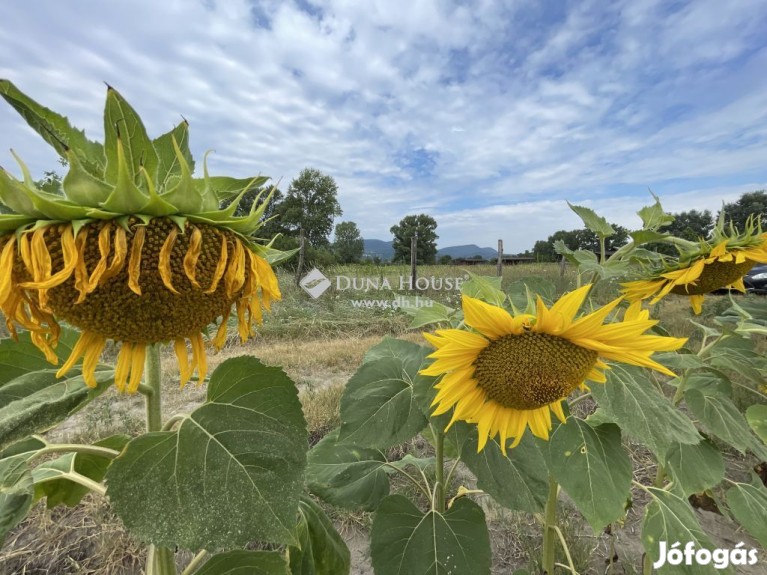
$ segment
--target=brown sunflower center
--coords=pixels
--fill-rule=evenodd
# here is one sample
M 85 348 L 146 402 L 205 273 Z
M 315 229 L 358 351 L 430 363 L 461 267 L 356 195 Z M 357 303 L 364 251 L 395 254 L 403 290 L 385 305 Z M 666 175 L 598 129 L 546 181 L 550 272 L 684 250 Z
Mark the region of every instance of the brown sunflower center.
M 715 261 L 705 265 L 702 272 L 695 285 L 679 285 L 672 288 L 671 293 L 682 295 L 704 295 L 713 291 L 726 287 L 741 278 L 755 265 L 755 261 L 747 260 L 745 262 L 738 264 L 733 261 L 725 262 Z
M 195 224 L 196 233 L 189 224 L 183 234 L 169 218 L 154 218 L 143 229 L 143 245 L 136 247 L 139 227 L 132 225 L 124 235 L 117 225 L 97 222 L 89 224 L 78 232 L 77 269 L 65 282 L 48 290 L 48 305 L 55 316 L 83 330 L 93 332 L 107 338 L 134 343 L 167 341 L 197 333 L 220 316 L 225 316 L 240 293 L 227 294 L 225 278 L 221 278 L 213 292 L 205 293 L 216 277 L 222 255 L 222 239 L 228 243 L 228 258 L 232 258 L 237 237 L 230 232 L 202 224 Z M 65 266 L 65 250 L 62 236 L 66 226 L 53 225 L 46 229 L 45 241 L 54 274 Z M 164 283 L 159 262 L 165 245 L 164 259 L 175 294 Z M 100 280 L 87 289 L 87 295 L 83 296 L 83 284 L 100 273 Z M 29 278 L 29 273 L 17 259 L 19 279 Z M 192 282 L 184 266 L 194 270 Z M 171 233 L 175 234 L 175 240 L 166 242 Z M 102 236 L 103 226 L 110 226 Z M 192 243 L 200 247 L 189 250 Z M 114 256 L 122 251 L 122 259 Z M 87 232 L 84 242 L 79 238 Z
M 540 333 L 526 332 L 520 335 L 508 335 L 492 342 L 479 354 L 475 362 L 475 377 L 478 384 L 489 397 L 505 407 L 520 410 L 537 409 L 567 396 L 582 382 L 593 367 L 598 357 L 597 352 L 583 348 L 561 337 Z

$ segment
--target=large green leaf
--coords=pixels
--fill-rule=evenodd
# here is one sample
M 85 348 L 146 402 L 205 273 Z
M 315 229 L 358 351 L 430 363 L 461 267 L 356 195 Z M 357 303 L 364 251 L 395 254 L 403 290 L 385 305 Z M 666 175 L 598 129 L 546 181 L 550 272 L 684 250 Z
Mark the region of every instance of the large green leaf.
M 482 508 L 467 498 L 458 499 L 450 509 L 443 513 L 433 510 L 424 513 L 404 496 L 395 495 L 385 498 L 375 515 L 371 535 L 371 556 L 376 575 L 482 575 L 490 573 L 491 557 L 489 537 Z
M 49 509 L 61 504 L 71 507 L 76 506 L 89 491 L 88 488 L 71 480 L 71 475 L 76 474 L 97 482 L 102 481 L 112 458 L 87 453 L 68 453 L 57 458 L 44 462 L 33 469 L 32 474 L 35 485 L 35 492 L 36 498 L 46 497 L 46 504 Z M 95 443 L 94 445 L 111 449 L 121 451 L 131 438 L 123 434 L 108 437 Z
M 208 560 L 199 570 L 195 571 L 193 575 L 291 575 L 285 555 L 274 551 L 255 551 L 237 550 L 215 555 Z
M 700 439 L 699 433 L 691 421 L 654 387 L 648 376 L 648 371 L 634 366 L 612 365 L 612 369 L 606 371 L 607 381 L 606 385 L 592 384 L 592 393 L 607 417 L 619 423 L 622 430 L 629 435 L 643 443 L 661 459 L 665 459 L 665 454 L 673 442 L 696 444 Z
M 309 489 L 328 503 L 347 508 L 360 508 L 373 511 L 389 492 L 389 481 L 386 470 L 386 457 L 384 453 L 376 449 L 355 446 L 338 442 L 338 430 L 327 435 L 309 451 L 306 476 Z
M 724 461 L 720 452 L 711 441 L 704 439 L 700 443 L 695 445 L 675 443 L 671 446 L 667 453 L 666 463 L 673 477 L 685 495 L 702 492 L 717 485 L 724 479 L 725 471 Z
M 18 335 L 18 340 L 7 338 L 0 339 L 0 386 L 28 372 L 49 369 L 51 368 L 51 364 L 47 362 L 41 351 L 32 343 L 29 332 L 23 332 Z M 59 360 L 65 360 L 69 355 L 79 335 L 73 330 L 63 329 L 55 352 Z
M 683 497 L 671 492 L 651 487 L 647 489 L 653 499 L 645 510 L 641 537 L 644 548 L 653 563 L 659 562 L 661 555 L 661 542 L 665 542 L 668 549 L 676 542 L 681 542 L 682 547 L 689 542 L 694 543 L 695 550 L 703 548 L 713 550 L 715 547 L 700 526 L 689 503 Z M 658 566 L 657 574 L 662 575 L 714 575 L 724 573 L 732 573 L 731 569 L 718 570 L 712 564 L 704 565 L 686 565 L 683 561 L 679 566 L 666 563 Z
M 461 289 L 462 294 L 474 298 L 478 299 L 497 306 L 501 306 L 506 298 L 506 294 L 501 290 L 502 277 L 490 276 L 481 276 L 468 272 L 470 278 L 462 284 Z
M 31 371 L 4 383 L 0 389 L 0 447 L 31 434 L 44 432 L 53 427 L 102 393 L 113 382 L 114 371 L 105 369 L 96 371 L 97 388 L 88 388 L 81 375 L 74 371 L 70 377 L 56 378 L 56 370 Z
M 746 409 L 746 419 L 748 424 L 754 432 L 761 438 L 763 442 L 767 443 L 767 405 L 753 405 Z
M 62 158 L 66 156 L 67 149 L 72 149 L 80 158 L 87 170 L 94 175 L 99 175 L 103 171 L 104 155 L 102 144 L 87 139 L 84 132 L 76 129 L 71 126 L 68 119 L 42 106 L 24 94 L 9 80 L 0 79 L 0 93 L 19 113 L 26 121 L 47 143 L 51 145 Z
M 607 221 L 604 217 L 598 215 L 591 209 L 586 207 L 573 205 L 568 202 L 568 206 L 580 217 L 587 228 L 601 237 L 607 237 L 615 234 L 615 230 Z
M 511 283 L 507 291 L 512 304 L 521 312 L 525 312 L 528 304 L 528 295 L 532 295 L 534 301 L 534 296 L 540 296 L 544 302 L 550 305 L 556 298 L 556 287 L 552 282 L 545 278 L 538 276 L 527 276 L 519 279 Z
M 745 418 L 728 397 L 710 391 L 697 389 L 687 389 L 685 393 L 685 400 L 692 413 L 699 419 L 701 425 L 706 431 L 731 445 L 743 453 L 749 450 L 763 460 L 767 460 L 767 448 L 752 432 Z
M 632 472 L 631 462 L 621 443 L 620 427 L 609 423 L 594 427 L 576 417 L 570 417 L 555 429 L 549 441 L 549 469 L 554 478 L 572 499 L 596 532 L 609 523 L 624 516 L 626 502 L 630 495 Z
M 756 483 L 752 485 L 743 483 L 734 483 L 731 488 L 727 490 L 726 497 L 727 503 L 732 513 L 740 524 L 752 535 L 758 540 L 763 547 L 767 548 L 767 502 L 767 488 Z
M 300 543 L 300 547 L 289 547 L 289 553 L 291 575 L 348 575 L 350 568 L 350 552 L 346 544 L 320 506 L 307 496 L 302 496 L 299 506 L 299 515 L 298 536 Z
M 368 447 L 387 448 L 412 438 L 426 426 L 427 419 L 415 400 L 414 391 L 417 386 L 429 387 L 433 379 L 418 374 L 430 352 L 427 348 L 413 344 L 406 345 L 388 344 L 393 355 L 365 362 L 348 382 L 342 397 L 340 410 L 342 422 L 339 437 L 341 441 Z
M 32 476 L 26 463 L 35 452 L 23 452 L 18 454 L 0 459 L 0 544 L 7 533 L 25 517 L 34 500 L 34 493 Z
M 253 357 L 238 357 L 223 362 L 211 375 L 206 403 L 185 418 L 175 431 L 149 433 L 134 439 L 111 465 L 106 476 L 107 492 L 117 513 L 131 532 L 140 539 L 168 547 L 178 545 L 192 549 L 238 547 L 254 539 L 280 543 L 296 544 L 294 529 L 306 458 L 307 439 L 306 426 L 294 384 L 281 369 L 265 366 Z
M 140 175 L 141 165 L 152 178 L 156 178 L 158 167 L 158 157 L 153 145 L 139 116 L 123 97 L 113 87 L 108 87 L 104 114 L 105 152 L 107 160 L 105 175 L 104 179 L 113 185 L 117 181 L 118 173 L 118 140 L 121 142 L 129 170 L 129 176 L 135 185 L 140 185 L 142 179 Z
M 644 230 L 656 230 L 672 223 L 675 219 L 673 215 L 664 211 L 661 205 L 658 197 L 653 194 L 655 201 L 654 205 L 642 207 L 637 213 L 642 220 Z
M 518 446 L 512 449 L 507 449 L 507 455 L 503 456 L 497 437 L 489 441 L 481 452 L 477 453 L 478 441 L 476 426 L 460 422 L 454 424 L 462 449 L 462 460 L 477 478 L 477 487 L 490 495 L 500 504 L 510 509 L 531 512 L 543 511 L 548 491 L 548 473 L 544 459 L 531 434 L 526 434 Z

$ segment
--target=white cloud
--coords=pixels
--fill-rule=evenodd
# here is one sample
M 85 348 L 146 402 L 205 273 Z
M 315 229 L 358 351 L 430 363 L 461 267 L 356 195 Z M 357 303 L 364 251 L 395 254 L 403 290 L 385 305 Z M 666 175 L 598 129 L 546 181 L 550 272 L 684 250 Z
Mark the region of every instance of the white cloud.
M 715 210 L 723 197 L 749 189 L 740 182 L 765 182 L 767 116 L 767 45 L 761 32 L 767 5 L 757 1 L 664 3 L 652 0 L 560 3 L 545 11 L 539 3 L 484 0 L 470 4 L 433 0 L 188 1 L 112 3 L 50 0 L 34 4 L 0 3 L 1 73 L 43 104 L 63 113 L 95 139 L 102 133 L 103 80 L 117 87 L 142 115 L 151 135 L 166 131 L 183 115 L 191 122 L 191 141 L 196 157 L 212 147 L 211 171 L 243 177 L 260 172 L 282 179 L 284 189 L 305 165 L 319 168 L 337 179 L 345 219 L 355 220 L 366 237 L 389 238 L 388 228 L 406 214 L 427 211 L 439 219 L 441 242 L 491 244 L 507 235 L 507 249 L 522 250 L 556 230 L 577 225 L 563 200 L 600 202 L 619 221 L 640 207 L 647 187 L 664 190 L 671 209 L 683 190 L 700 189 L 678 203 L 686 210 L 691 199 Z M 57 166 L 55 157 L 8 107 L 0 107 L 0 164 L 10 168 L 9 146 L 17 150 L 37 174 Z

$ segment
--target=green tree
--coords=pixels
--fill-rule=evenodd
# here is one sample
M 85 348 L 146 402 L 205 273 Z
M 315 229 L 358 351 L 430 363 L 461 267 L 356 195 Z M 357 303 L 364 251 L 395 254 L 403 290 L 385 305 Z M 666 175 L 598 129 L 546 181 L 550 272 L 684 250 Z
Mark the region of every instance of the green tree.
M 708 237 L 714 225 L 714 220 L 710 210 L 705 210 L 701 212 L 696 210 L 691 210 L 672 214 L 675 219 L 668 225 L 663 227 L 662 231 L 667 232 L 676 237 L 691 241 L 697 241 Z M 668 255 L 677 255 L 677 250 L 673 245 L 658 243 L 648 244 L 648 249 L 653 249 L 658 252 Z
M 443 254 L 445 255 L 440 256 L 438 263 L 441 265 L 451 265 L 452 263 L 453 258 L 448 254 Z
M 767 227 L 767 191 L 761 190 L 748 193 L 744 193 L 739 199 L 731 203 L 725 203 L 723 207 L 726 223 L 732 222 L 734 226 L 743 232 L 747 219 L 753 213 L 763 227 Z M 721 210 L 717 216 L 717 219 L 721 213 Z
M 36 187 L 46 192 L 54 194 L 62 194 L 62 184 L 63 178 L 54 171 L 45 171 L 43 178 L 35 182 Z
M 341 263 L 355 263 L 361 260 L 364 250 L 364 241 L 356 224 L 351 221 L 338 223 L 335 227 L 335 240 L 333 246 L 333 250 L 337 259 Z
M 409 262 L 411 257 L 411 239 L 417 232 L 417 248 L 416 261 L 420 264 L 434 264 L 437 252 L 436 239 L 440 236 L 436 234 L 437 223 L 431 216 L 424 214 L 406 216 L 397 225 L 392 226 L 390 230 L 394 237 L 393 242 L 394 253 L 393 261 L 400 261 Z
M 533 254 L 539 261 L 555 261 L 560 259 L 554 247 L 555 242 L 561 240 L 570 250 L 588 250 L 600 254 L 600 244 L 597 234 L 585 228 L 574 230 L 560 230 L 549 236 L 547 240 L 538 240 L 533 247 Z M 617 249 L 628 241 L 629 235 L 627 229 L 619 225 L 611 224 L 616 233 L 605 240 L 605 248 L 607 252 Z
M 287 233 L 297 235 L 302 228 L 307 240 L 315 247 L 329 246 L 328 237 L 333 229 L 333 219 L 343 213 L 337 200 L 338 186 L 333 178 L 313 168 L 305 168 L 290 184 L 285 197 L 277 212 Z

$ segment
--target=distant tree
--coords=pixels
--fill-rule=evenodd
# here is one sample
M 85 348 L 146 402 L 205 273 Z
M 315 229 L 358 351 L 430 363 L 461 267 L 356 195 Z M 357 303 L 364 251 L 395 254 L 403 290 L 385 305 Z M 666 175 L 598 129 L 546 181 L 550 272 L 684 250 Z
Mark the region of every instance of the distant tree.
M 449 254 L 445 254 L 439 257 L 438 263 L 441 265 L 448 265 L 452 264 L 453 259 Z
M 316 247 L 329 246 L 328 236 L 333 229 L 333 222 L 334 218 L 341 215 L 342 211 L 337 199 L 338 188 L 334 179 L 314 168 L 305 168 L 290 184 L 285 197 L 278 212 L 281 220 L 281 224 L 289 234 L 297 236 L 302 227 L 309 243 Z
M 713 216 L 709 210 L 705 210 L 701 212 L 694 210 L 671 214 L 676 218 L 668 225 L 663 227 L 661 231 L 670 233 L 672 235 L 690 241 L 696 241 L 707 238 L 713 228 L 714 224 Z M 677 255 L 678 251 L 674 246 L 666 243 L 653 243 L 646 246 L 649 249 L 668 255 Z
M 431 216 L 424 214 L 418 215 L 409 215 L 405 217 L 396 225 L 392 226 L 390 230 L 394 237 L 393 242 L 394 254 L 393 261 L 400 261 L 409 262 L 411 257 L 411 238 L 417 232 L 417 248 L 416 261 L 420 264 L 434 264 L 437 252 L 436 239 L 440 236 L 436 234 L 437 223 Z
M 555 243 L 561 240 L 570 250 L 588 250 L 598 254 L 600 250 L 600 244 L 597 234 L 585 228 L 574 230 L 560 230 L 549 236 L 547 240 L 540 240 L 535 243 L 533 249 L 533 255 L 540 261 L 555 261 L 560 258 L 554 247 Z M 616 233 L 605 240 L 605 247 L 606 251 L 614 250 L 625 244 L 629 237 L 628 230 L 620 225 L 611 224 Z
M 338 223 L 335 227 L 335 240 L 333 246 L 333 251 L 337 260 L 341 263 L 356 263 L 362 258 L 364 251 L 364 241 L 356 224 L 351 221 Z
M 62 184 L 63 178 L 54 171 L 45 171 L 43 178 L 35 182 L 35 185 L 40 189 L 49 193 L 58 194 L 62 194 Z
M 750 215 L 754 214 L 763 227 L 767 227 L 767 191 L 761 190 L 748 193 L 744 193 L 739 199 L 731 203 L 725 203 L 723 207 L 725 218 L 725 222 L 729 225 L 730 220 L 740 231 L 743 231 L 747 220 Z

